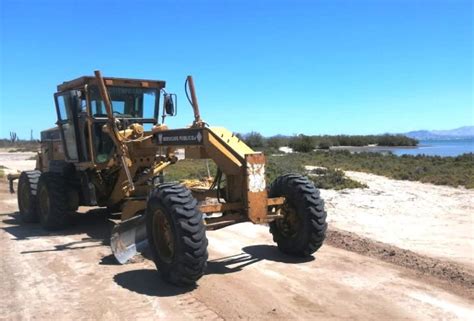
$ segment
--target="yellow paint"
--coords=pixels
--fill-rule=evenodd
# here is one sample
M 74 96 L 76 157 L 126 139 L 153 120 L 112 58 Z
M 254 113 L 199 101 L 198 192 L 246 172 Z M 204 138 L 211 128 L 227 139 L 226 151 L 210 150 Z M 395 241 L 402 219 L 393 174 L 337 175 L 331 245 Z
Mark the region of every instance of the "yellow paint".
M 251 154 L 255 153 L 253 150 L 237 137 L 230 131 L 225 128 L 221 127 L 209 127 L 209 129 L 215 136 L 232 150 L 236 152 L 243 160 L 246 154 Z

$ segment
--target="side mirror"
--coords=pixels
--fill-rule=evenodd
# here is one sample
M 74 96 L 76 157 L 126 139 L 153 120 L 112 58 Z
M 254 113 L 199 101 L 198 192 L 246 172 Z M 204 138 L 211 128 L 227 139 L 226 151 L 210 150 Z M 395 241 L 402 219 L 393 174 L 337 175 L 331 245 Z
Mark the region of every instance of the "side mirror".
M 164 97 L 164 104 L 163 102 L 164 113 L 168 116 L 175 116 L 177 113 L 176 94 L 165 94 Z

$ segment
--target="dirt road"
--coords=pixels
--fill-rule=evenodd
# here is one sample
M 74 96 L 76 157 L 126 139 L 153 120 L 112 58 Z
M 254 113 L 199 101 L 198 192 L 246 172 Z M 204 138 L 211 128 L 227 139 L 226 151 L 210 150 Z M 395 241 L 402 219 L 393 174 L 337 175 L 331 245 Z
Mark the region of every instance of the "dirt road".
M 97 210 L 75 216 L 75 226 L 59 233 L 44 232 L 38 225 L 19 224 L 15 196 L 8 194 L 6 184 L 0 185 L 0 241 L 2 245 L 0 268 L 0 318 L 8 320 L 28 319 L 69 320 L 93 319 L 116 320 L 143 319 L 207 320 L 266 319 L 355 319 L 363 320 L 426 319 L 471 319 L 474 302 L 469 289 L 450 288 L 449 284 L 426 275 L 372 258 L 326 245 L 310 260 L 298 261 L 279 253 L 272 241 L 266 227 L 245 223 L 208 233 L 210 257 L 207 273 L 194 289 L 179 289 L 162 282 L 152 262 L 141 257 L 133 264 L 117 265 L 111 256 L 108 244 L 111 226 L 104 211 Z

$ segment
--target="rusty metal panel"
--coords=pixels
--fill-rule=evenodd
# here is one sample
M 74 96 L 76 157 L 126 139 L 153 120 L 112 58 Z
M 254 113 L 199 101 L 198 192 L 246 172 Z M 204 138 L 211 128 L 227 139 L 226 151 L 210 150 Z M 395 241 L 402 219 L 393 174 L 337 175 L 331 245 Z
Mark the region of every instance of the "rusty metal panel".
M 285 201 L 285 197 L 276 197 L 274 198 L 268 198 L 267 206 L 272 206 L 283 205 Z
M 268 198 L 265 177 L 265 156 L 261 153 L 250 154 L 245 155 L 246 172 L 246 182 L 245 186 L 248 205 L 248 218 L 254 223 L 262 223 L 266 222 L 268 210 L 267 200 Z
M 241 201 L 236 203 L 232 203 L 212 204 L 208 204 L 200 205 L 199 208 L 202 213 L 213 213 L 229 211 L 233 211 L 242 209 L 243 205 Z
M 165 81 L 159 80 L 138 79 L 122 78 L 108 77 L 104 78 L 106 86 L 134 87 L 143 88 L 164 88 L 166 84 Z M 87 76 L 82 76 L 84 77 L 77 78 L 73 80 L 64 82 L 56 87 L 58 92 L 74 89 L 82 88 L 86 85 L 96 85 L 97 81 L 95 77 Z

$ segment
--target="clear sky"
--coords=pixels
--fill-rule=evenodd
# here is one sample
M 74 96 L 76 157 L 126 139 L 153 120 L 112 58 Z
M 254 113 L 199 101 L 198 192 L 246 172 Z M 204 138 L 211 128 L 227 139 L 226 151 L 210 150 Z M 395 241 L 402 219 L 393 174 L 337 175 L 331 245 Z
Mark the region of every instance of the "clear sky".
M 96 68 L 107 76 L 158 79 L 167 80 L 167 90 L 179 95 L 179 116 L 167 122 L 172 127 L 184 126 L 192 122 L 192 111 L 185 98 L 183 86 L 186 75 L 194 75 L 203 120 L 213 125 L 221 125 L 237 132 L 259 131 L 265 135 L 282 134 L 371 134 L 426 129 L 449 129 L 473 124 L 473 1 L 415 1 L 411 0 L 309 1 L 101 1 L 1 0 L 0 137 L 7 137 L 10 131 L 16 131 L 21 138 L 29 138 L 31 128 L 37 138 L 40 130 L 54 126 L 53 96 L 57 84 L 84 75 L 92 75 Z

